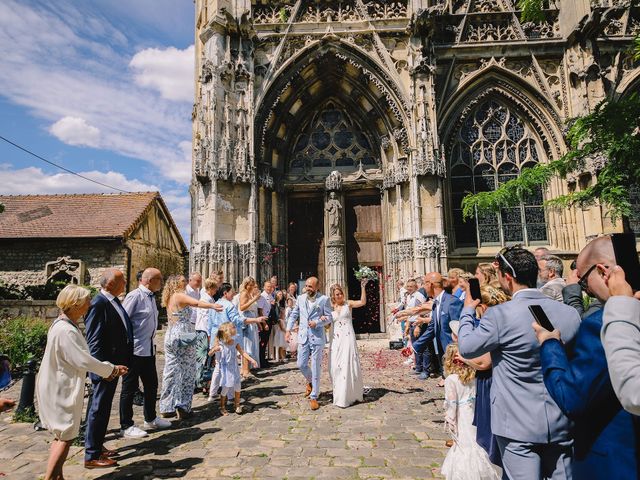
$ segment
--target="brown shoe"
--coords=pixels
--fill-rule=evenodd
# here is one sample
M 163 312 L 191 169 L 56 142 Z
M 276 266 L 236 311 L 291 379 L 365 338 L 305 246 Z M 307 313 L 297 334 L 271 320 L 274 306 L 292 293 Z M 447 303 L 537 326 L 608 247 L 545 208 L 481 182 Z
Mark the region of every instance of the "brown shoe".
M 309 397 L 313 389 L 312 384 L 310 383 L 308 383 L 306 387 L 305 397 Z
M 115 450 L 111 450 L 104 448 L 103 448 L 101 456 L 108 458 L 111 458 L 119 456 L 119 453 Z
M 84 467 L 88 469 L 103 468 L 109 468 L 117 466 L 117 462 L 114 460 L 103 456 L 98 459 L 90 460 L 84 462 Z
M 450 448 L 451 447 L 452 447 L 454 443 L 453 440 L 449 439 L 450 440 L 446 440 L 445 445 L 445 446 Z
M 311 410 L 317 410 L 319 409 L 319 405 L 317 401 L 318 400 L 312 399 L 310 401 L 310 406 Z

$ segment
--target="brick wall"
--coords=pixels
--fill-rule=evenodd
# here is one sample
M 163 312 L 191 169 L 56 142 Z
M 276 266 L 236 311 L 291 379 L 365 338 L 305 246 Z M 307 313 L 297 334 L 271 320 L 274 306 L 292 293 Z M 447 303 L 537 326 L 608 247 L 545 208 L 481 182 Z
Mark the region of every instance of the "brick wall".
M 42 284 L 46 282 L 45 264 L 60 257 L 66 256 L 84 261 L 87 269 L 87 275 L 84 283 L 97 286 L 99 277 L 106 268 L 116 267 L 126 274 L 127 260 L 127 251 L 123 246 L 120 240 L 110 239 L 59 239 L 34 239 L 0 240 L 0 282 L 22 285 Z

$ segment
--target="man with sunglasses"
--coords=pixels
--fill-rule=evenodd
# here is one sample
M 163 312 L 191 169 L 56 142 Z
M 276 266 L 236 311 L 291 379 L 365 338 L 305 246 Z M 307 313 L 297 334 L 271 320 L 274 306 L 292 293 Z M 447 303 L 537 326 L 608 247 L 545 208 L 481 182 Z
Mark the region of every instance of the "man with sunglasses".
M 540 347 L 531 328 L 532 316 L 528 309 L 529 305 L 540 305 L 568 342 L 574 338 L 581 320 L 575 309 L 547 297 L 535 288 L 538 276 L 538 265 L 533 253 L 519 247 L 504 248 L 496 257 L 498 279 L 502 288 L 512 296 L 512 300 L 488 309 L 477 327 L 474 326 L 474 313 L 479 301 L 467 296 L 460 320 L 458 343 L 460 354 L 466 358 L 476 358 L 490 351 L 493 365 L 493 381 L 491 389 L 491 426 L 502 456 L 505 478 L 514 480 L 553 479 L 571 479 L 572 440 L 570 433 L 570 421 L 550 397 L 543 382 L 540 360 Z
M 545 384 L 550 395 L 566 415 L 574 422 L 573 435 L 575 443 L 573 470 L 576 479 L 605 479 L 622 478 L 631 480 L 640 478 L 640 468 L 637 457 L 637 450 L 640 439 L 640 425 L 638 419 L 623 409 L 612 386 L 605 352 L 600 336 L 603 323 L 603 310 L 600 309 L 582 321 L 573 346 L 569 348 L 568 356 L 561 341 L 568 343 L 563 332 L 556 330 L 550 332 L 534 324 L 534 328 L 541 346 L 541 360 Z M 577 258 L 577 269 L 580 275 L 578 282 L 585 291 L 599 299 L 606 306 L 610 293 L 606 280 L 616 263 L 611 236 L 596 238 L 584 248 Z

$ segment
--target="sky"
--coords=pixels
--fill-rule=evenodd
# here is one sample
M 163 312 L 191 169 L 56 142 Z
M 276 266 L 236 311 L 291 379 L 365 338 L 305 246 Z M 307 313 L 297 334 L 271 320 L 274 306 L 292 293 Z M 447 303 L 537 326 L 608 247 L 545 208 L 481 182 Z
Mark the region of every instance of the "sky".
M 188 189 L 191 173 L 191 113 L 194 100 L 194 0 L 55 0 L 1 0 L 0 5 L 0 135 L 51 161 L 90 178 L 126 191 L 160 191 L 185 240 L 189 244 L 190 200 Z M 0 195 L 110 192 L 114 191 L 64 172 L 0 140 Z

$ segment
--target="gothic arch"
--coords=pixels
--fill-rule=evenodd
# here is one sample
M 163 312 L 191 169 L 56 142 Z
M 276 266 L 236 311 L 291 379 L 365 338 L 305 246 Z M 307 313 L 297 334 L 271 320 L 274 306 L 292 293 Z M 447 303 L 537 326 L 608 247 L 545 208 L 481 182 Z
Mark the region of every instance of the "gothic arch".
M 521 85 L 502 77 L 502 73 L 494 69 L 466 83 L 464 90 L 442 107 L 442 134 L 447 162 L 447 181 L 445 187 L 449 207 L 446 214 L 448 227 L 455 232 L 453 241 L 456 248 L 504 245 L 512 243 L 545 244 L 549 242 L 547 225 L 549 221 L 543 207 L 543 194 L 542 189 L 527 198 L 517 207 L 505 209 L 499 214 L 488 214 L 463 222 L 460 207 L 462 198 L 466 192 L 477 192 L 495 189 L 498 184 L 516 176 L 525 168 L 559 157 L 562 153 L 561 133 L 552 111 L 522 90 Z
M 290 154 L 295 140 L 301 129 L 317 111 L 329 99 L 349 112 L 356 122 L 368 132 L 370 138 L 375 139 L 375 147 L 388 150 L 388 156 L 396 158 L 403 155 L 409 144 L 409 108 L 398 86 L 371 57 L 358 51 L 357 47 L 338 39 L 326 39 L 320 42 L 313 42 L 293 57 L 285 61 L 269 84 L 257 108 L 255 135 L 256 149 L 260 163 L 282 171 L 282 158 Z
M 460 127 L 463 117 L 480 102 L 491 96 L 501 97 L 516 108 L 531 122 L 535 125 L 548 159 L 557 159 L 565 152 L 565 145 L 562 130 L 562 122 L 553 107 L 545 97 L 513 73 L 495 64 L 474 74 L 462 84 L 460 90 L 441 106 L 439 115 L 442 120 L 440 130 L 440 135 L 445 141 L 445 152 L 450 149 L 449 141 L 453 132 L 457 131 Z

